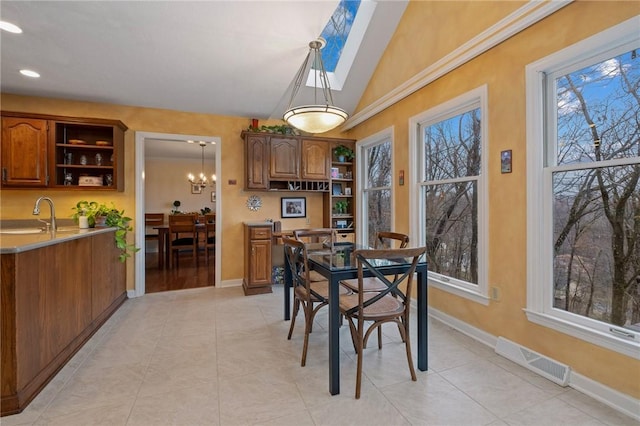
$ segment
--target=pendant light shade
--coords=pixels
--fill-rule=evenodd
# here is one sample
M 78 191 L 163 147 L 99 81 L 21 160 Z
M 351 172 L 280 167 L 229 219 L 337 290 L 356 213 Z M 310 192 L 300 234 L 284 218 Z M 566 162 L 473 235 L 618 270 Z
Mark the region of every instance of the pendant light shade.
M 289 125 L 308 133 L 323 133 L 333 129 L 345 122 L 348 116 L 346 111 L 338 107 L 334 106 L 328 79 L 322 60 L 320 50 L 326 44 L 322 37 L 309 43 L 309 52 L 297 74 L 294 81 L 294 85 L 288 109 L 284 114 L 283 118 Z M 302 84 L 312 53 L 314 66 L 315 64 L 314 77 L 315 82 L 314 87 L 314 105 L 305 105 L 293 107 L 293 102 Z M 320 86 L 324 99 L 324 104 L 317 103 L 317 98 L 318 86 Z

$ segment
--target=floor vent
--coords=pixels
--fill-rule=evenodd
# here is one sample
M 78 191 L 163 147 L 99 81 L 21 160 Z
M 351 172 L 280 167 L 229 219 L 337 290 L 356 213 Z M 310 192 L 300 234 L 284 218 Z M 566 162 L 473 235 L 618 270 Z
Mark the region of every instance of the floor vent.
M 500 336 L 495 347 L 495 352 L 500 355 L 525 367 L 562 386 L 568 386 L 570 367 L 553 360 L 535 352 L 529 350 Z

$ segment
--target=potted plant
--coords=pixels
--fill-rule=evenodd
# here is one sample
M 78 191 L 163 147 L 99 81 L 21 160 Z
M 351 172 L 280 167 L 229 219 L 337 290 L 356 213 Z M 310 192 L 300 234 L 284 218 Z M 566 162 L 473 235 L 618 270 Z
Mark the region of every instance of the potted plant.
M 119 261 L 123 262 L 134 253 L 140 250 L 133 244 L 127 244 L 126 238 L 127 232 L 132 230 L 130 224 L 131 218 L 124 216 L 124 210 L 118 210 L 113 203 L 109 206 L 103 203 L 99 203 L 95 201 L 89 201 L 81 200 L 71 209 L 76 210 L 72 216 L 77 224 L 80 216 L 86 216 L 90 227 L 102 226 L 113 227 L 117 228 L 115 235 L 115 239 L 116 245 L 122 252 L 119 257 Z
M 354 151 L 348 147 L 344 145 L 338 145 L 333 151 L 335 156 L 338 160 L 340 162 L 345 162 L 345 160 L 352 160 L 354 156 Z
M 344 214 L 347 212 L 348 202 L 345 200 L 340 200 L 335 203 L 335 209 L 338 214 Z
M 178 214 L 179 212 L 178 208 L 180 207 L 181 203 L 179 200 L 175 200 L 173 203 L 173 207 L 172 214 Z

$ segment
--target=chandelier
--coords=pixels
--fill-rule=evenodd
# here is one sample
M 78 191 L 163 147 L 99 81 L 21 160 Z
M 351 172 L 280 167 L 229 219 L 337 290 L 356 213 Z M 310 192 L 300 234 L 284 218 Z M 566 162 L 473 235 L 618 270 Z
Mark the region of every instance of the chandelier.
M 344 123 L 348 117 L 347 111 L 333 105 L 333 101 L 330 87 L 328 77 L 323 64 L 320 51 L 326 44 L 325 39 L 319 38 L 309 43 L 309 51 L 301 67 L 298 71 L 296 75 L 288 109 L 284 114 L 283 119 L 290 125 L 303 131 L 314 134 L 326 132 Z M 314 105 L 307 105 L 292 107 L 294 99 L 298 92 L 302 84 L 309 62 L 312 52 L 314 57 L 313 61 L 314 87 Z M 324 99 L 324 104 L 319 104 L 317 99 L 318 85 L 318 78 L 320 81 L 320 86 Z
M 192 185 L 196 185 L 200 190 L 206 187 L 208 182 L 205 174 L 204 173 L 204 150 L 206 146 L 206 141 L 200 141 L 199 144 L 202 149 L 201 166 L 201 171 L 199 175 L 199 179 L 196 180 L 194 175 L 190 173 L 188 175 L 188 180 Z M 216 178 L 215 173 L 212 177 L 212 181 L 215 182 Z

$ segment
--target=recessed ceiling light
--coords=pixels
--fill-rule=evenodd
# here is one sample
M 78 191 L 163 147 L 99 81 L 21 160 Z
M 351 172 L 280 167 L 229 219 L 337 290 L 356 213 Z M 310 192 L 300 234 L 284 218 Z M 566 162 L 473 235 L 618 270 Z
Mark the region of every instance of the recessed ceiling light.
M 33 78 L 39 78 L 40 76 L 40 74 L 34 71 L 26 69 L 22 69 L 24 70 L 20 70 L 20 73 L 25 76 Z
M 0 29 L 3 30 L 13 33 L 19 34 L 22 33 L 22 29 L 19 27 L 9 22 L 5 21 L 0 21 Z

